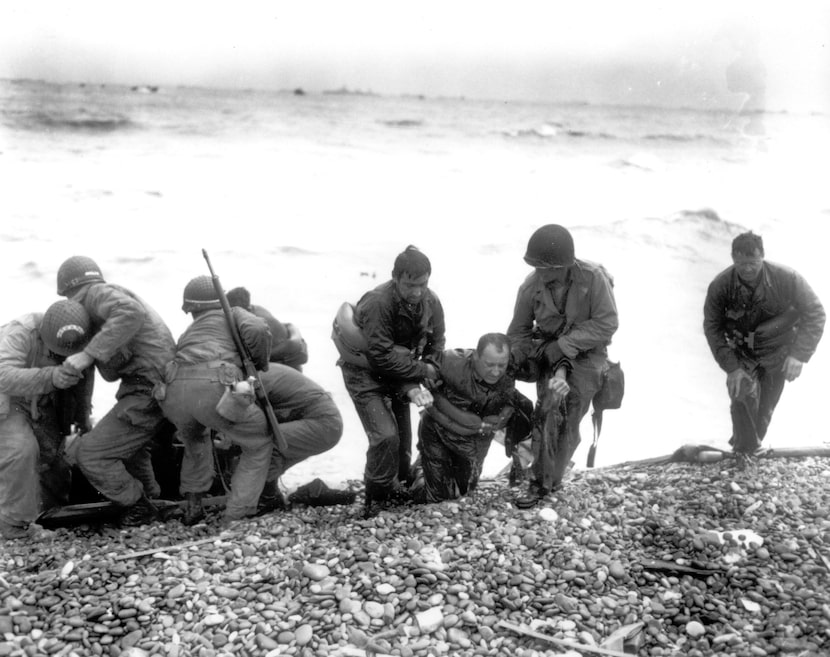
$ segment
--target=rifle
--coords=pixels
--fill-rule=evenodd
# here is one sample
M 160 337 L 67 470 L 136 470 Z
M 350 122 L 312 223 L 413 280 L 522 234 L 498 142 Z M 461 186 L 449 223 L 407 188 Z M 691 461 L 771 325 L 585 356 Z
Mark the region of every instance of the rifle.
M 202 249 L 203 256 L 211 273 L 212 281 L 227 321 L 230 332 L 237 350 L 241 358 L 246 376 L 255 378 L 254 390 L 256 401 L 265 414 L 270 431 L 274 439 L 276 448 L 279 453 L 285 454 L 287 449 L 287 443 L 282 435 L 272 406 L 264 390 L 260 376 L 247 347 L 242 339 L 232 313 L 231 308 L 219 278 L 215 273 L 206 250 Z

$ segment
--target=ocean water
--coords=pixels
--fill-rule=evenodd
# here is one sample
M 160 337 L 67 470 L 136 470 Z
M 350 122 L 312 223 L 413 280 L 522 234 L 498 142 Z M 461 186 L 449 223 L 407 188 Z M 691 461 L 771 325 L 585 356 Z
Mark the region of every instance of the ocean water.
M 206 249 L 225 287 L 247 285 L 255 301 L 300 328 L 311 350 L 305 373 L 332 392 L 344 416 L 345 434 L 336 449 L 297 466 L 284 478 L 289 486 L 317 476 L 333 482 L 361 478 L 366 440 L 343 384 L 329 336 L 335 308 L 388 278 L 395 255 L 410 243 L 422 248 L 434 263 L 431 285 L 445 304 L 448 347 L 472 347 L 483 332 L 507 329 L 517 288 L 530 269 L 521 260 L 530 233 L 544 223 L 562 223 L 573 231 L 578 257 L 603 262 L 614 276 L 621 325 L 609 352 L 624 365 L 627 387 L 623 408 L 606 414 L 596 465 L 666 454 L 689 442 L 726 447 L 730 429 L 724 375 L 714 364 L 701 330 L 703 300 L 708 282 L 729 263 L 729 245 L 735 234 L 751 228 L 764 236 L 768 258 L 798 268 L 827 304 L 830 288 L 825 266 L 830 197 L 825 179 L 830 157 L 830 121 L 827 114 L 740 114 L 736 111 L 537 104 L 457 98 L 388 97 L 345 93 L 310 94 L 175 87 L 157 89 L 0 80 L 0 269 L 6 318 L 44 308 L 55 299 L 55 272 L 66 256 L 83 253 L 96 259 L 109 280 L 132 288 L 161 313 L 177 337 L 189 321 L 180 309 L 182 288 L 191 277 L 208 273 L 201 249 Z M 771 446 L 821 445 L 828 437 L 819 411 L 828 357 L 822 344 L 800 379 L 786 388 L 767 440 Z M 101 382 L 95 393 L 95 413 L 100 416 L 112 405 L 113 386 Z M 495 444 L 485 470 L 495 474 L 507 461 Z M 583 464 L 590 441 L 590 420 L 586 418 L 577 462 Z

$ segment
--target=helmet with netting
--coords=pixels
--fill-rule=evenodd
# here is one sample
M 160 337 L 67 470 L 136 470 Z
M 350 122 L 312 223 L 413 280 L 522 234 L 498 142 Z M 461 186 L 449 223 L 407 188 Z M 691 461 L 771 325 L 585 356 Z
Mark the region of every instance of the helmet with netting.
M 61 300 L 52 304 L 45 312 L 41 323 L 40 332 L 43 342 L 51 352 L 60 356 L 69 356 L 82 350 L 89 342 L 91 335 L 91 324 L 89 316 L 83 305 L 75 301 L 69 300 Z
M 91 258 L 84 256 L 72 256 L 63 262 L 58 270 L 57 279 L 57 293 L 62 296 L 66 296 L 73 288 L 86 283 L 95 282 L 105 282 L 99 267 Z
M 573 239 L 569 231 L 561 225 L 553 224 L 548 224 L 537 229 L 530 238 L 524 259 L 526 263 L 534 267 L 543 268 L 574 265 L 575 256 Z
M 206 275 L 202 275 L 191 279 L 186 286 L 183 293 L 183 299 L 182 310 L 185 312 L 195 312 L 212 309 L 218 309 L 222 307 L 211 277 Z

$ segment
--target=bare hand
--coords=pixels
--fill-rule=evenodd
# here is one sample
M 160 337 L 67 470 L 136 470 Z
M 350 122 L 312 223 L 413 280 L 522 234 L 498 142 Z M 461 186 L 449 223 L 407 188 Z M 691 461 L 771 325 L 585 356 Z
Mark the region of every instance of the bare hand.
M 561 378 L 557 376 L 553 376 L 548 382 L 548 388 L 556 401 L 560 401 L 566 397 L 570 391 L 570 387 L 565 378 Z
M 800 376 L 803 367 L 803 363 L 797 359 L 791 356 L 788 356 L 785 361 L 782 367 L 786 380 L 791 382 Z
M 426 371 L 425 378 L 430 380 L 434 380 L 438 378 L 438 374 L 436 368 L 432 364 L 426 363 Z
M 72 369 L 61 365 L 52 369 L 52 382 L 55 388 L 62 389 L 66 389 L 75 385 L 79 382 L 82 377 L 81 374 L 76 372 Z
M 433 403 L 433 396 L 428 390 L 420 388 L 413 388 L 407 393 L 411 402 L 416 404 L 418 407 L 429 408 Z
M 64 363 L 78 372 L 82 372 L 94 362 L 94 358 L 82 350 L 81 352 L 68 356 L 64 362 Z
M 746 394 L 750 395 L 754 392 L 756 384 L 755 379 L 748 374 L 744 369 L 739 367 L 739 368 L 729 373 L 727 377 L 727 387 L 730 398 L 737 399 L 740 395 L 743 382 L 749 387 Z

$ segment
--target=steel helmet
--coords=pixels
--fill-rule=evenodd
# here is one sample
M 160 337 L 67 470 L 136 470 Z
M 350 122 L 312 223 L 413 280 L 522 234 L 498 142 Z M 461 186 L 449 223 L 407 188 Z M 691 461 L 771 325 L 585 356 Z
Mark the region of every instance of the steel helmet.
M 40 334 L 43 341 L 49 350 L 55 354 L 65 357 L 81 351 L 90 340 L 91 324 L 89 316 L 83 305 L 75 301 L 65 299 L 53 303 L 45 312 L 41 323 Z
M 66 296 L 72 289 L 82 284 L 94 282 L 105 282 L 99 267 L 91 258 L 84 256 L 72 256 L 63 262 L 58 270 L 57 279 L 57 293 L 62 296 Z
M 222 307 L 211 277 L 207 275 L 203 275 L 191 279 L 186 286 L 183 293 L 183 299 L 182 310 L 185 312 L 195 312 L 212 309 L 218 309 Z
M 542 268 L 556 266 L 569 266 L 574 264 L 575 256 L 573 239 L 568 230 L 562 226 L 555 224 L 548 224 L 537 229 L 530 238 L 524 259 L 526 263 L 534 267 Z

